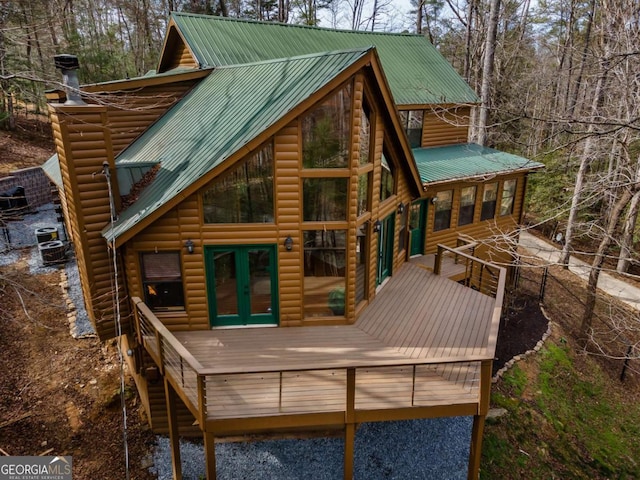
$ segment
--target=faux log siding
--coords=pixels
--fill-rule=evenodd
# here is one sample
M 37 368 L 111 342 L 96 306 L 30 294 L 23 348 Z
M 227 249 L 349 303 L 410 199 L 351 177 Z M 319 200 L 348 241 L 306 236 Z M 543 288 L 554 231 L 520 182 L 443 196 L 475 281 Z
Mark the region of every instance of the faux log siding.
M 276 205 L 276 216 L 278 224 L 278 277 L 280 326 L 296 326 L 302 324 L 303 312 L 301 299 L 303 298 L 303 281 L 301 267 L 303 263 L 303 252 L 300 226 L 302 215 L 300 209 L 300 200 L 302 196 L 299 171 L 301 161 L 298 137 L 299 128 L 298 122 L 294 121 L 275 135 L 274 154 L 276 176 L 274 198 Z M 287 236 L 291 236 L 293 243 L 293 248 L 288 253 L 283 245 Z
M 173 49 L 173 55 L 168 64 L 166 68 L 162 69 L 165 71 L 180 67 L 183 68 L 198 68 L 198 64 L 194 59 L 189 50 L 183 41 L 177 41 Z
M 171 250 L 181 252 L 186 312 L 162 312 L 157 316 L 172 331 L 208 329 L 210 325 L 208 299 L 203 251 L 206 245 L 277 244 L 278 270 L 278 293 L 280 326 L 287 327 L 308 324 L 332 324 L 344 322 L 338 318 L 303 318 L 303 257 L 300 201 L 302 197 L 300 176 L 301 158 L 298 121 L 294 121 L 274 135 L 274 157 L 275 175 L 274 194 L 276 224 L 228 225 L 203 224 L 200 194 L 192 195 L 127 243 L 127 265 L 130 294 L 142 297 L 138 253 Z M 408 184 L 402 168 L 394 168 L 398 193 L 380 205 L 379 199 L 381 158 L 383 150 L 384 124 L 381 119 L 374 120 L 374 178 L 372 188 L 372 220 L 384 218 L 394 212 L 400 202 L 408 204 L 410 200 Z M 349 195 L 349 217 L 355 219 L 357 208 L 357 180 L 360 115 L 363 91 L 363 79 L 359 76 L 354 85 L 353 153 L 351 167 L 352 178 Z M 348 301 L 347 318 L 355 321 L 355 307 L 352 300 L 355 295 L 355 259 L 356 227 L 355 220 L 349 223 L 347 260 L 349 270 L 346 293 Z M 376 262 L 378 245 L 376 234 L 371 233 L 369 275 L 369 299 L 375 295 Z M 406 252 L 394 256 L 393 272 L 405 260 Z M 194 254 L 187 254 L 183 244 L 188 240 L 194 241 Z M 284 247 L 286 236 L 292 236 L 293 248 L 289 253 Z M 397 253 L 399 221 L 395 221 L 394 248 Z M 381 106 L 374 103 L 376 99 L 369 99 L 374 109 L 380 111 Z M 394 163 L 406 160 L 393 157 Z M 372 231 L 372 221 L 368 228 Z
M 495 217 L 491 220 L 480 221 L 482 202 L 483 183 L 461 182 L 427 188 L 426 197 L 432 198 L 440 191 L 454 189 L 451 218 L 451 228 L 433 233 L 435 206 L 429 202 L 428 209 L 425 249 L 426 254 L 436 253 L 438 244 L 444 244 L 455 248 L 458 235 L 463 234 L 475 239 L 486 239 L 502 233 L 513 231 L 517 226 L 523 206 L 523 198 L 525 183 L 524 173 L 519 175 L 501 176 L 486 182 L 491 183 L 498 181 L 499 185 Z M 471 185 L 477 186 L 474 214 L 474 222 L 464 226 L 458 226 L 458 220 L 460 200 L 460 192 L 462 188 Z M 514 201 L 513 214 L 500 217 L 499 212 L 504 181 L 513 178 L 517 179 L 517 186 Z
M 107 113 L 110 132 L 115 156 L 124 149 L 165 112 L 194 85 L 195 81 L 191 80 L 165 85 L 143 87 L 133 94 L 129 93 L 126 105 L 124 109 L 109 107 Z
M 355 79 L 354 84 L 354 90 L 352 124 L 352 137 L 350 174 L 351 178 L 348 199 L 348 218 L 351 220 L 347 232 L 347 246 L 346 257 L 347 273 L 345 293 L 345 314 L 349 324 L 355 322 L 355 308 L 356 274 L 356 253 L 357 233 L 356 222 L 352 220 L 357 218 L 358 176 L 358 171 L 360 155 L 360 142 L 361 112 L 363 107 L 364 95 L 364 79 L 362 74 L 358 74 Z
M 421 145 L 424 147 L 441 146 L 464 143 L 468 143 L 468 134 L 470 111 L 470 107 L 460 107 L 446 110 L 439 109 L 425 110 L 423 120 L 423 132 Z
M 115 333 L 114 319 L 112 311 L 111 264 L 106 244 L 100 232 L 110 219 L 109 194 L 105 178 L 101 174 L 103 161 L 107 161 L 113 166 L 113 154 L 109 146 L 108 129 L 105 128 L 106 116 L 104 107 L 87 107 L 80 113 L 66 115 L 63 111 L 51 116 L 64 140 L 65 149 L 58 149 L 61 155 L 61 169 L 65 190 L 66 202 L 70 216 L 71 235 L 74 242 L 83 290 L 83 295 L 89 314 L 95 325 L 97 334 L 103 339 L 113 337 Z M 86 202 L 92 206 L 87 209 L 78 208 Z

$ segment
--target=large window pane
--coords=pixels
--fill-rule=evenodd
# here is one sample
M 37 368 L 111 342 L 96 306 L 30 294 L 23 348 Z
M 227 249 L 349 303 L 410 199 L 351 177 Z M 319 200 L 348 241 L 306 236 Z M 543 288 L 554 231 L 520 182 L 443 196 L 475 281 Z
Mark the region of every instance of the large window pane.
M 505 181 L 503 185 L 503 189 L 501 201 L 500 216 L 509 215 L 513 213 L 513 208 L 515 195 L 516 191 L 517 181 L 516 179 L 511 179 Z
M 360 135 L 360 144 L 359 165 L 362 166 L 370 162 L 371 134 L 371 124 L 369 118 L 368 109 L 364 103 L 361 112 Z
M 495 183 L 485 184 L 484 189 L 483 196 L 483 200 L 481 214 L 481 220 L 486 220 L 494 218 L 496 209 L 497 194 L 498 188 L 498 184 L 496 181 Z
M 351 136 L 351 86 L 347 85 L 329 98 L 302 118 L 303 168 L 343 168 L 348 167 L 349 151 Z
M 216 252 L 214 260 L 216 301 L 217 315 L 238 315 L 238 309 L 237 284 L 236 261 L 236 252 L 232 251 L 224 251 Z
M 273 190 L 273 149 L 271 143 L 249 157 L 222 178 L 214 180 L 210 186 L 204 191 L 203 197 L 204 223 L 268 223 L 274 221 Z
M 367 212 L 371 210 L 370 206 L 369 197 L 369 187 L 371 174 L 368 172 L 358 176 L 358 188 L 357 211 L 357 215 L 358 217 Z
M 435 209 L 434 227 L 434 231 L 444 230 L 450 228 L 453 190 L 444 191 L 438 192 L 436 196 L 437 197 Z
M 303 180 L 303 221 L 345 221 L 347 218 L 347 208 L 348 178 L 307 178 Z
M 393 173 L 393 167 L 388 161 L 384 153 L 383 154 L 381 160 L 381 174 L 380 197 L 380 202 L 385 200 L 395 193 L 395 185 Z
M 346 241 L 346 230 L 314 230 L 304 232 L 304 312 L 306 317 L 313 316 L 344 316 L 345 304 Z
M 183 309 L 185 305 L 184 298 L 184 292 L 180 264 L 180 252 L 160 252 L 156 253 L 141 253 L 142 279 L 145 302 L 152 310 L 164 310 Z
M 476 197 L 476 186 L 470 186 L 461 189 L 460 207 L 459 212 L 458 225 L 460 226 L 469 224 L 473 222 L 475 205 Z

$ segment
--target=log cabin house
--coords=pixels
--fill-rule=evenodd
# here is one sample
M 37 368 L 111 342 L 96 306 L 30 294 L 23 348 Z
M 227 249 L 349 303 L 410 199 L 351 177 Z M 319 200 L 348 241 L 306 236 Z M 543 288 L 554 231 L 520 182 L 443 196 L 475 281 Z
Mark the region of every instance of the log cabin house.
M 356 425 L 364 422 L 465 415 L 474 416 L 468 476 L 478 478 L 483 424 L 488 408 L 491 373 L 505 281 L 505 269 L 492 262 L 486 240 L 501 232 L 516 232 L 522 211 L 527 175 L 542 165 L 517 156 L 468 143 L 468 117 L 478 98 L 424 36 L 343 31 L 175 13 L 171 17 L 157 71 L 135 78 L 47 93 L 57 153 L 43 168 L 59 186 L 69 234 L 75 248 L 87 310 L 101 340 L 119 336 L 153 430 L 170 433 L 175 478 L 182 478 L 177 435 L 196 434 L 204 436 L 207 478 L 216 478 L 214 438 L 232 435 L 336 428 L 344 431 L 344 478 L 352 478 Z M 60 58 L 62 71 L 71 76 L 78 66 L 71 58 Z

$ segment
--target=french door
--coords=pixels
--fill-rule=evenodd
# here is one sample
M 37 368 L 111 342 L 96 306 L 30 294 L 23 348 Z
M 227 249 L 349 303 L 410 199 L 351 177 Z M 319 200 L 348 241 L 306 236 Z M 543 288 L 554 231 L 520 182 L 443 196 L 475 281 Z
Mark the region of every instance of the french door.
M 207 276 L 207 290 L 209 302 L 210 321 L 211 327 L 265 325 L 274 325 L 278 323 L 277 273 L 276 250 L 275 245 L 205 246 L 205 260 Z
M 427 201 L 428 200 L 420 199 L 411 204 L 409 215 L 410 241 L 410 256 L 417 255 L 422 255 L 424 252 L 425 228 L 426 221 Z
M 391 275 L 393 259 L 394 235 L 394 220 L 395 214 L 391 214 L 383 220 L 381 222 L 378 234 L 378 251 L 376 283 L 379 286 L 385 279 Z

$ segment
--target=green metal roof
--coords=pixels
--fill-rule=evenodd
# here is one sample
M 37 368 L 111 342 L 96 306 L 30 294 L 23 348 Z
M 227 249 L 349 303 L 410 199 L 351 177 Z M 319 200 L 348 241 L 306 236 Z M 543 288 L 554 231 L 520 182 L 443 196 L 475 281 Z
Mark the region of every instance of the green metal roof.
M 328 51 L 375 46 L 396 103 L 400 105 L 458 103 L 478 103 L 478 97 L 448 62 L 423 35 L 337 30 L 297 25 L 252 21 L 183 13 L 172 13 L 172 19 L 196 58 L 201 67 L 240 64 Z
M 347 51 L 318 54 L 308 56 L 217 68 L 117 157 L 115 165 L 120 166 L 160 162 L 161 166 L 154 180 L 141 194 L 133 205 L 121 213 L 112 230 L 110 226 L 102 231 L 109 242 L 114 240 L 182 192 L 282 118 L 300 103 L 319 90 L 343 71 L 368 54 L 369 50 L 360 49 Z
M 412 149 L 422 182 L 426 184 L 431 183 L 463 179 L 493 174 L 500 174 L 523 170 L 530 170 L 543 168 L 544 164 L 540 163 L 512 154 L 474 144 L 462 144 L 450 146 Z

